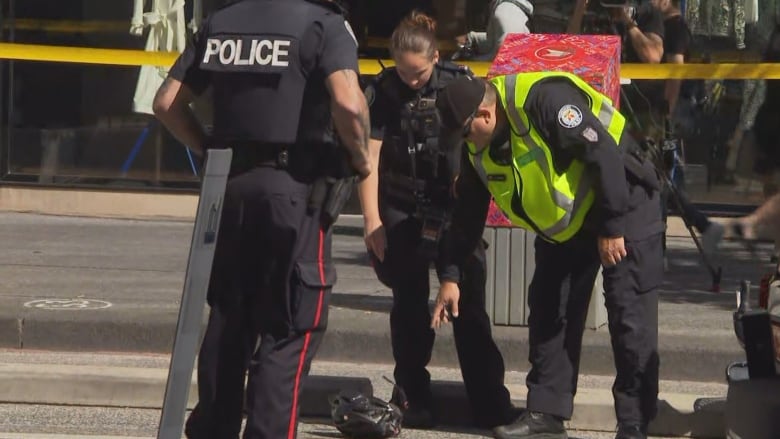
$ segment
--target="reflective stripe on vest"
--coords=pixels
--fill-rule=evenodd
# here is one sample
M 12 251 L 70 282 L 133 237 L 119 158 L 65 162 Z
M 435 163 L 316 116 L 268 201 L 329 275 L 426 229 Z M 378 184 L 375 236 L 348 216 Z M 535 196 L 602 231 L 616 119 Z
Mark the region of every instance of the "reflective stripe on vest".
M 556 77 L 565 77 L 573 82 L 590 102 L 590 109 L 618 145 L 626 121 L 620 113 L 615 112 L 610 100 L 594 90 L 586 83 L 576 76 L 561 72 L 526 73 L 495 78 L 491 81 L 497 88 L 513 129 L 511 137 L 512 166 L 495 163 L 486 149 L 470 157 L 473 165 L 493 196 L 497 204 L 505 213 L 514 225 L 533 230 L 545 239 L 554 242 L 563 242 L 571 238 L 581 228 L 586 214 L 593 204 L 594 194 L 583 163 L 575 159 L 562 175 L 555 173 L 550 150 L 545 141 L 530 123 L 523 107 L 531 87 L 540 80 Z M 518 196 L 522 206 L 522 212 L 514 212 L 511 201 Z

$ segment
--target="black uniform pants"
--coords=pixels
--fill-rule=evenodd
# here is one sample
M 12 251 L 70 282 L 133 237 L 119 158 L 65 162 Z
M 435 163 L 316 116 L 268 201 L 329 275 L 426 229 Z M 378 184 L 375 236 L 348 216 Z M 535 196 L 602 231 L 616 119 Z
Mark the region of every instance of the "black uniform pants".
M 233 177 L 228 181 L 208 297 L 211 312 L 198 360 L 199 402 L 188 419 L 185 431 L 189 439 L 229 439 L 239 437 L 247 371 L 246 400 L 248 413 L 244 439 L 291 439 L 296 437 L 299 394 L 326 327 L 331 288 L 336 278 L 331 258 L 331 236 L 320 228 L 319 213 L 306 211 L 310 185 L 296 180 L 288 172 L 270 167 L 258 167 Z
M 383 204 L 381 212 L 386 229 L 387 249 L 382 263 L 373 258 L 375 270 L 380 281 L 392 289 L 394 299 L 390 317 L 392 347 L 395 364 L 394 376 L 397 384 L 405 390 L 411 406 L 431 408 L 430 373 L 425 369 L 431 358 L 435 332 L 430 328 L 431 316 L 429 304 L 431 257 L 419 253 L 421 224 L 417 219 Z M 480 244 L 464 267 L 460 288 L 459 317 L 453 321 L 454 337 L 462 374 L 475 421 L 480 426 L 490 427 L 511 422 L 511 405 L 509 392 L 504 385 L 504 363 L 503 358 L 492 337 L 490 321 L 485 309 L 485 291 L 486 271 L 485 250 Z
M 552 244 L 537 238 L 535 245 L 536 253 L 536 269 L 529 291 L 529 357 L 532 367 L 527 377 L 528 396 L 527 409 L 569 419 L 573 411 L 573 399 L 576 392 L 583 332 L 593 286 L 600 264 L 595 236 L 583 232 L 563 244 Z M 655 290 L 662 278 L 662 233 L 643 240 L 626 242 L 627 256 L 618 265 L 603 269 L 604 287 L 611 339 L 616 369 L 616 377 L 613 388 L 617 421 L 632 424 L 647 424 L 655 415 L 658 390 L 658 371 L 659 367 L 657 329 L 658 296 Z

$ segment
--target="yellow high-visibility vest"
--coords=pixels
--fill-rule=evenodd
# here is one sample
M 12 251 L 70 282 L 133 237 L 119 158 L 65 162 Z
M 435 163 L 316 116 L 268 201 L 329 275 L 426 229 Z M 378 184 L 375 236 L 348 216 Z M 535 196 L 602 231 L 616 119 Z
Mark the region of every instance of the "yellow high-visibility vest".
M 470 154 L 470 159 L 478 174 L 493 196 L 497 205 L 505 213 L 512 224 L 535 232 L 548 241 L 559 243 L 567 241 L 579 231 L 586 215 L 595 200 L 591 182 L 585 171 L 584 163 L 575 159 L 560 175 L 556 172 L 551 156 L 550 148 L 535 127 L 530 123 L 524 107 L 530 88 L 539 81 L 557 77 L 566 78 L 583 91 L 590 103 L 590 109 L 618 145 L 626 123 L 624 116 L 615 110 L 610 99 L 597 91 L 577 76 L 563 72 L 538 72 L 495 77 L 489 81 L 496 87 L 512 128 L 510 138 L 512 159 L 510 164 L 498 164 L 491 158 L 487 148 L 476 154 Z M 570 117 L 577 117 L 576 109 L 571 109 Z M 558 118 L 567 116 L 565 106 Z M 470 150 L 475 151 L 471 144 Z

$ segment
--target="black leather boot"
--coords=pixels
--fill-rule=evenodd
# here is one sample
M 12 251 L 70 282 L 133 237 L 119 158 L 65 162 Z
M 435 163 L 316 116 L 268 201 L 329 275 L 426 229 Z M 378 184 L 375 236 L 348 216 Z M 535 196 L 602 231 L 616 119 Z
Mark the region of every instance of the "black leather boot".
M 567 439 L 568 437 L 562 420 L 552 415 L 536 412 L 526 411 L 513 423 L 505 426 L 501 426 L 494 429 L 494 437 L 497 439 Z
M 639 425 L 629 424 L 619 424 L 617 433 L 614 439 L 647 439 L 646 429 Z

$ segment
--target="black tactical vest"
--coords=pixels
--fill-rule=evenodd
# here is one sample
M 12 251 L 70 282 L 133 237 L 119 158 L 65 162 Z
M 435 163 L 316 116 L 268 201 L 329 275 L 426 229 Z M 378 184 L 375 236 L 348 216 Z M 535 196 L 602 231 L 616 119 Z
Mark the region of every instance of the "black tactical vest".
M 339 12 L 314 2 L 299 0 L 245 0 L 227 5 L 212 15 L 206 28 L 200 55 L 200 68 L 211 73 L 213 86 L 214 112 L 214 137 L 222 141 L 258 142 L 276 144 L 291 144 L 309 141 L 325 142 L 330 136 L 330 124 L 329 97 L 322 77 L 311 77 L 308 70 L 317 63 L 301 58 L 301 42 L 306 32 L 320 19 Z M 309 113 L 322 113 L 323 107 L 326 116 L 304 117 Z
M 381 152 L 380 169 L 380 192 L 394 200 L 410 207 L 414 204 L 420 205 L 420 198 L 431 199 L 435 205 L 443 205 L 447 203 L 452 170 L 451 160 L 456 159 L 460 163 L 459 158 L 439 150 L 438 143 L 439 122 L 434 103 L 439 91 L 455 78 L 469 74 L 468 68 L 449 62 L 438 63 L 428 84 L 419 90 L 413 90 L 404 84 L 393 67 L 386 69 L 376 79 L 374 92 L 383 94 L 394 114 L 386 118 L 387 124 L 385 128 Z
M 435 107 L 430 109 L 420 103 L 435 102 L 438 91 L 445 87 L 452 80 L 460 76 L 470 74 L 468 68 L 449 62 L 441 62 L 436 65 L 430 82 L 419 91 L 413 91 L 402 82 L 394 67 L 387 68 L 377 77 L 375 85 L 376 92 L 384 94 L 392 108 L 397 108 L 398 114 L 387 118 L 382 147 L 382 171 L 412 176 L 412 161 L 417 160 L 417 178 L 428 179 L 432 177 L 424 163 L 419 163 L 421 157 L 437 147 L 437 139 L 432 137 L 438 133 L 438 119 L 430 120 L 429 116 L 435 115 Z M 422 144 L 422 150 L 410 156 L 409 151 L 411 143 Z

